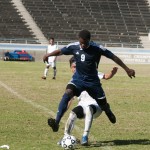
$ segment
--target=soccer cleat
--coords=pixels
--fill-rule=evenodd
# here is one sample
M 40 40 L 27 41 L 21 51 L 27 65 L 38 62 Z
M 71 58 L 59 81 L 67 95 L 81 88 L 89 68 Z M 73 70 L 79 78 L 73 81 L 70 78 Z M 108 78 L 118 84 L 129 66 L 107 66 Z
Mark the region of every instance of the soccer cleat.
M 55 80 L 56 78 L 55 77 L 51 78 Z
M 40 77 L 44 80 L 46 80 L 46 77 L 44 76 Z
M 109 119 L 111 123 L 114 123 L 112 124 L 116 123 L 116 118 L 112 111 L 111 112 L 110 105 L 107 103 L 106 107 L 103 109 L 105 112 L 105 113 Z
M 82 138 L 81 145 L 84 146 L 88 146 L 88 137 L 86 136 L 82 136 Z
M 52 128 L 53 132 L 57 132 L 59 128 L 59 124 L 56 123 L 55 119 L 51 118 L 49 119 L 48 120 L 48 125 Z

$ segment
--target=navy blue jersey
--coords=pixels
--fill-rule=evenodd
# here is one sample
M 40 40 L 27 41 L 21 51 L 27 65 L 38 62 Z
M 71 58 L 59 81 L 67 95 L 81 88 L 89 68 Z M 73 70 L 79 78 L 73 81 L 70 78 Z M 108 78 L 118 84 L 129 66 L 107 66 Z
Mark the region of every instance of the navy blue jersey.
M 108 50 L 104 48 L 100 45 L 95 44 L 97 43 L 91 42 L 88 48 L 86 49 L 82 49 L 79 42 L 74 42 L 76 43 L 72 43 L 61 49 L 61 53 L 65 55 L 74 55 L 74 57 L 76 61 L 76 71 L 75 75 L 76 75 L 85 79 L 85 80 L 88 79 L 88 80 L 95 79 L 97 80 L 98 78 L 98 73 L 97 71 L 98 65 L 100 61 L 101 55 L 103 55 L 111 59 L 113 55 L 113 53 Z

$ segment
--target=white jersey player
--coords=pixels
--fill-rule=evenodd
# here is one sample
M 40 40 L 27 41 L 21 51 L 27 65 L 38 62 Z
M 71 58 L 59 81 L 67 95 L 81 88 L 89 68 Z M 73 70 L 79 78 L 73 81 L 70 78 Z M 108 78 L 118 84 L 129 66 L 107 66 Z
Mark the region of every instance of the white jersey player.
M 90 130 L 92 124 L 93 118 L 97 118 L 102 112 L 102 110 L 94 99 L 85 91 L 84 90 L 78 98 L 79 101 L 77 106 L 70 112 L 69 117 L 66 123 L 65 127 L 64 136 L 69 135 L 70 135 L 74 126 L 75 121 L 77 118 L 81 119 L 85 119 L 85 125 L 83 135 L 81 140 L 81 144 L 84 145 L 88 145 L 88 137 Z M 99 72 L 98 73 L 99 78 L 102 79 L 107 79 L 105 80 L 112 78 L 116 73 L 118 68 L 116 67 L 114 67 L 112 71 L 110 73 L 106 74 Z M 76 63 L 73 57 L 70 60 L 70 66 L 73 73 L 75 72 L 76 67 Z M 60 142 L 57 143 L 60 144 Z M 69 105 L 68 108 L 70 105 L 69 103 Z
M 58 57 L 54 56 L 50 56 L 52 57 L 48 57 L 48 62 L 46 62 L 46 67 L 44 71 L 44 76 L 43 74 L 42 79 L 46 80 L 47 74 L 48 76 L 49 67 L 52 67 L 53 69 L 53 78 L 51 79 L 56 79 L 56 70 L 57 72 L 56 67 L 56 58 Z M 47 53 L 50 53 L 56 50 L 57 49 L 58 49 L 56 44 L 54 44 L 54 38 L 50 38 L 48 47 L 47 48 Z

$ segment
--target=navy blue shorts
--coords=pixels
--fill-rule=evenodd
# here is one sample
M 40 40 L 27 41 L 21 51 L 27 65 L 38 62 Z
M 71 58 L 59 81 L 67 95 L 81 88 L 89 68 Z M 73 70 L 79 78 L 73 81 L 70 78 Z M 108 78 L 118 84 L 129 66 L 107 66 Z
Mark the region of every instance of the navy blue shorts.
M 73 84 L 76 88 L 78 92 L 76 93 L 79 93 L 75 96 L 79 96 L 80 95 L 82 91 L 87 91 L 90 96 L 97 101 L 97 100 L 102 99 L 106 98 L 105 97 L 105 94 L 102 87 L 100 81 L 98 80 L 99 81 L 88 82 L 90 81 L 85 81 L 78 79 L 72 79 L 69 83 L 69 84 Z

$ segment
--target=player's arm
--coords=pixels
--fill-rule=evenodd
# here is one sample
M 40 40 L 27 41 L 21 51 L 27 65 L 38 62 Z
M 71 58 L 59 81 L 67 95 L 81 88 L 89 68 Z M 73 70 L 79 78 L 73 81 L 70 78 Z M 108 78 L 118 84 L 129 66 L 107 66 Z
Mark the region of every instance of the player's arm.
M 105 48 L 101 45 L 99 47 L 101 51 L 101 54 L 107 57 L 108 58 L 112 59 L 115 63 L 122 67 L 126 72 L 127 74 L 130 78 L 135 77 L 135 71 L 134 70 L 129 68 L 124 64 L 120 58 L 119 58 L 114 54 L 110 51 Z
M 58 56 L 62 54 L 61 51 L 62 50 L 57 49 L 59 50 L 56 50 L 50 53 L 48 53 L 43 56 L 43 61 L 45 61 L 43 62 L 48 61 L 48 57 L 53 56 Z
M 117 72 L 118 68 L 116 67 L 114 67 L 111 71 L 110 73 L 107 73 L 103 75 L 103 79 L 107 80 L 112 78 Z
M 73 97 L 68 103 L 67 109 L 69 109 L 71 105 L 73 100 L 75 99 Z
M 125 70 L 127 74 L 130 78 L 135 77 L 135 71 L 134 70 L 127 67 L 122 61 L 122 60 L 115 55 L 113 55 L 112 58 L 112 60 L 120 66 Z

